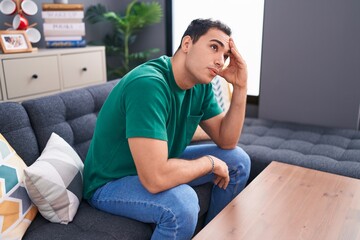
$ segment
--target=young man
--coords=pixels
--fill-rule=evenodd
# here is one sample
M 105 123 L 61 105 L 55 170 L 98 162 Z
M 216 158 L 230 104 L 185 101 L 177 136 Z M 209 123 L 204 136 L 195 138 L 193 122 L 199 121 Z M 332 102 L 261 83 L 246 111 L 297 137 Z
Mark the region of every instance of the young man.
M 84 197 L 95 207 L 104 211 L 142 221 L 157 224 L 151 239 L 190 239 L 194 233 L 199 209 L 197 196 L 191 186 L 214 181 L 207 223 L 214 217 L 244 188 L 249 176 L 250 162 L 248 155 L 237 146 L 244 120 L 247 90 L 247 68 L 231 37 L 231 30 L 221 22 L 208 19 L 197 19 L 192 22 L 184 34 L 179 48 L 172 58 L 164 56 L 141 65 L 126 75 L 114 88 L 105 102 L 99 114 L 94 134 L 85 163 L 84 174 Z M 222 112 L 212 91 L 211 81 L 217 75 L 224 77 L 234 88 L 230 107 L 226 114 Z M 202 127 L 216 144 L 188 146 L 198 124 Z M 230 60 L 228 66 L 224 67 L 227 57 Z

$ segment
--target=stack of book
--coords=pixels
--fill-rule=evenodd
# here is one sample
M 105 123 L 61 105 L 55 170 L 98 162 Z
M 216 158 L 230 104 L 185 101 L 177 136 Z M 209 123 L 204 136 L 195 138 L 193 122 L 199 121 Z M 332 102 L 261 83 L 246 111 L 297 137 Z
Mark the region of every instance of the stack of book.
M 77 47 L 86 47 L 85 32 L 85 23 L 83 22 L 84 14 L 84 9 L 83 4 L 69 4 L 47 3 L 42 3 L 42 17 L 44 20 L 43 27 L 45 43 L 47 48 L 54 48 Z

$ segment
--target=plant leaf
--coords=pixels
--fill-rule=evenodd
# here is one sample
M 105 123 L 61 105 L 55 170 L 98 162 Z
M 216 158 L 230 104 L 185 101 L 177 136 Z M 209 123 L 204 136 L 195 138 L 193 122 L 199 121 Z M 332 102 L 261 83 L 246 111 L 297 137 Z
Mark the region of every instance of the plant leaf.
M 147 49 L 149 50 L 133 53 L 130 54 L 129 57 L 131 60 L 144 60 L 148 59 L 151 55 L 160 51 L 161 50 L 157 48 L 153 48 L 151 49 Z
M 114 23 L 115 26 L 118 31 L 121 30 L 122 32 L 123 28 L 124 24 L 125 24 L 123 18 L 119 15 L 114 12 L 106 12 L 108 13 L 104 13 L 104 15 L 105 19 L 106 19 Z
M 106 11 L 106 9 L 103 5 L 99 4 L 96 5 L 92 6 L 91 6 L 86 10 L 85 15 L 85 20 L 93 24 L 97 23 L 98 22 L 104 21 L 105 19 L 103 15 Z
M 163 14 L 161 5 L 157 2 L 139 2 L 135 0 L 128 4 L 124 15 L 110 11 L 107 12 L 105 8 L 100 4 L 90 7 L 87 11 L 86 15 L 90 23 L 95 23 L 101 21 L 107 21 L 113 24 L 114 30 L 111 34 L 106 35 L 103 40 L 104 44 L 106 47 L 106 56 L 118 56 L 120 61 L 120 66 L 112 69 L 108 66 L 108 76 L 114 76 L 121 77 L 138 64 L 144 62 L 154 53 L 158 52 L 160 49 L 150 49 L 142 52 L 132 53 L 129 48 L 130 45 L 135 42 L 137 36 L 136 32 L 149 25 L 160 22 Z
M 132 31 L 135 31 L 140 29 L 148 25 L 149 25 L 160 22 L 161 19 L 163 15 L 161 6 L 158 2 L 154 2 L 148 3 L 142 2 L 140 3 L 136 2 L 135 4 L 131 5 L 131 10 L 128 15 L 126 15 L 127 20 L 129 24 L 127 24 L 131 27 Z

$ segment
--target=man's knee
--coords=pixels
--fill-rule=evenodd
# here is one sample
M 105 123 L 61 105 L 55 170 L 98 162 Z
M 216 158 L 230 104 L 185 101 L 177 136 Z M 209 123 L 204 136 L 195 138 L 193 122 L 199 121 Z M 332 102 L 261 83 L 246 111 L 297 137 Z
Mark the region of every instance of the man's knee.
M 194 189 L 188 185 L 184 184 L 182 184 L 170 190 L 171 191 L 172 191 L 171 195 L 173 202 L 173 211 L 174 211 L 180 216 L 189 216 L 192 218 L 196 218 L 195 221 L 197 221 L 197 215 L 200 209 L 198 202 L 198 197 Z
M 198 199 L 197 195 L 193 188 L 184 184 L 168 190 L 167 196 L 169 204 L 168 208 L 164 211 L 160 225 L 169 229 L 173 228 L 176 233 L 182 236 L 189 236 L 186 238 L 190 238 L 194 232 L 197 223 L 199 210 Z
M 251 165 L 251 161 L 249 156 L 243 149 L 238 146 L 228 152 L 228 157 L 226 160 L 227 163 L 229 167 L 231 167 L 242 168 L 240 169 L 246 172 L 249 172 L 250 170 Z
M 241 160 L 242 165 L 243 163 L 244 169 L 248 172 L 250 172 L 251 164 L 251 160 L 249 156 L 242 148 L 238 147 L 237 148 L 239 149 L 239 153 Z

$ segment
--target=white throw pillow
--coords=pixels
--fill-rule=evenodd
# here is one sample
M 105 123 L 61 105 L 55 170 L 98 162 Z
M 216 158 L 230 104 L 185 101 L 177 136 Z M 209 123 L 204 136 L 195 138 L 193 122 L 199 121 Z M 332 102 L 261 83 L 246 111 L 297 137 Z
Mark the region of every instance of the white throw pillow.
M 42 216 L 52 222 L 66 224 L 72 221 L 76 213 L 82 198 L 83 182 L 83 162 L 75 151 L 66 141 L 53 132 L 48 142 L 41 155 L 32 165 L 25 169 L 25 186 L 30 198 L 37 207 Z

